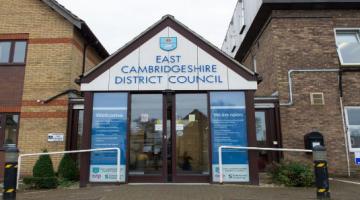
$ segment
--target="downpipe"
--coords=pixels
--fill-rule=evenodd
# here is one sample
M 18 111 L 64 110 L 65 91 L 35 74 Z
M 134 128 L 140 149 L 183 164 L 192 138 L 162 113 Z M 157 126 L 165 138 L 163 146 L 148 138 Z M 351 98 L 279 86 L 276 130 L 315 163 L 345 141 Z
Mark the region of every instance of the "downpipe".
M 292 74 L 298 72 L 340 72 L 340 69 L 293 69 L 288 71 L 288 81 L 289 101 L 285 103 L 280 103 L 280 106 L 293 106 L 294 103 L 293 98 L 293 87 Z M 348 147 L 347 133 L 346 128 L 344 114 L 343 102 L 342 95 L 340 95 L 340 101 L 341 113 L 343 128 L 345 144 L 346 151 L 347 167 L 347 171 L 349 178 L 351 174 L 350 169 L 350 161 Z

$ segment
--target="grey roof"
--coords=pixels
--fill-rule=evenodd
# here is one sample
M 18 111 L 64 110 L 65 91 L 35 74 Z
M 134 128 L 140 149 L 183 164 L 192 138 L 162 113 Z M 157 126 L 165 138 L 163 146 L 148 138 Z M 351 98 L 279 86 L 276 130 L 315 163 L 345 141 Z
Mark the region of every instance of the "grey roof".
M 86 23 L 86 22 L 81 19 L 55 0 L 40 0 L 43 2 L 62 16 L 66 19 L 78 29 L 82 35 L 87 41 L 99 54 L 102 58 L 105 58 L 109 56 L 109 54 L 107 51 L 94 34 Z

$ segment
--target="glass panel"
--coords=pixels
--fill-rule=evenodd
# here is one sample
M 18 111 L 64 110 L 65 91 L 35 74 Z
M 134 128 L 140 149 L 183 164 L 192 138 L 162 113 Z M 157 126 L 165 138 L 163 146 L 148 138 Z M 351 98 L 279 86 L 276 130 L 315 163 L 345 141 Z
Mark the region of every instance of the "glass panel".
M 15 49 L 13 61 L 15 63 L 24 63 L 25 61 L 26 46 L 26 42 L 24 41 L 20 41 L 22 42 L 16 42 L 15 45 Z
M 120 148 L 121 157 L 120 174 L 120 181 L 124 182 L 125 181 L 127 132 L 127 104 L 128 98 L 127 93 L 95 93 L 94 95 L 92 119 L 91 148 Z M 116 182 L 117 174 L 117 151 L 106 151 L 98 152 L 100 151 L 91 153 L 90 178 L 90 182 Z
M 209 122 L 207 108 L 208 110 L 207 101 L 207 94 L 178 94 L 176 98 L 176 166 L 177 172 L 184 174 L 209 174 Z
M 19 115 L 8 114 L 6 115 L 5 130 L 5 137 L 4 144 L 15 144 L 16 146 L 17 138 L 18 129 L 19 121 Z
M 264 142 L 265 144 L 266 138 L 266 125 L 265 116 L 265 112 L 256 112 L 255 118 L 256 120 L 256 138 L 258 142 Z
M 210 92 L 211 111 L 212 157 L 212 173 L 214 183 L 219 181 L 219 156 L 218 148 L 221 146 L 248 146 L 247 133 L 246 107 L 245 102 L 245 92 Z M 222 151 L 223 174 L 225 182 L 249 182 L 249 169 L 248 154 L 246 150 L 224 149 Z
M 342 46 L 340 45 L 351 43 L 359 43 L 359 42 L 356 35 L 357 34 L 354 30 L 353 32 L 337 32 L 337 36 L 336 41 L 337 39 L 337 45 Z
M 337 32 L 336 41 L 344 64 L 351 63 L 360 63 L 360 49 L 359 32 L 355 31 L 348 31 L 346 32 Z
M 77 140 L 77 149 L 81 149 L 81 144 L 83 132 L 84 116 L 84 110 L 79 110 L 77 126 L 78 128 L 77 133 L 78 131 Z
M 351 109 L 347 109 L 348 119 L 348 125 L 360 125 L 360 109 L 353 109 L 349 108 Z
M 163 96 L 160 94 L 140 94 L 136 95 L 132 95 L 131 110 L 131 122 L 130 145 L 130 167 L 129 174 L 145 175 L 152 174 L 161 174 L 163 167 L 163 145 L 162 141 L 163 133 Z
M 360 127 L 349 127 L 349 130 L 348 131 L 350 135 L 351 145 L 352 148 L 360 148 Z
M 9 59 L 10 53 L 11 42 L 0 42 L 0 63 L 9 63 Z

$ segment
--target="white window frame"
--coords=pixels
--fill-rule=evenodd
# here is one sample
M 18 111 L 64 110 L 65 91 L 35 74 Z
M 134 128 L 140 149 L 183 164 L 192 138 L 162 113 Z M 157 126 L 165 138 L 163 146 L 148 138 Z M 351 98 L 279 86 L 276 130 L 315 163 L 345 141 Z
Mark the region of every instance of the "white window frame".
M 360 106 L 346 106 L 345 109 L 346 128 L 347 135 L 348 139 L 349 149 L 350 152 L 360 152 L 360 148 L 352 148 L 351 143 L 350 127 L 360 128 L 360 125 L 349 125 L 348 112 L 348 110 L 355 109 L 360 110 Z
M 340 50 L 337 45 L 338 44 L 337 39 L 338 41 L 337 36 L 337 32 L 340 31 L 353 31 L 358 32 L 358 35 L 357 36 L 360 42 L 360 28 L 335 28 L 334 31 L 335 40 L 338 56 L 340 60 L 341 64 L 341 66 L 360 66 L 360 63 L 344 63 Z

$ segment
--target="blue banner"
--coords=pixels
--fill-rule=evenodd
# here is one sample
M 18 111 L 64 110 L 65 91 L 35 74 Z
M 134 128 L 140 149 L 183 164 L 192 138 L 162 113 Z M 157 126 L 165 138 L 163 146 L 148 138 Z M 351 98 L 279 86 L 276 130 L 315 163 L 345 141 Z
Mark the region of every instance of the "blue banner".
M 248 146 L 247 137 L 247 126 L 246 115 L 245 96 L 244 92 L 210 92 L 211 116 L 212 151 L 212 159 L 213 181 L 218 183 L 219 179 L 219 154 L 218 150 L 219 146 Z M 223 180 L 229 182 L 249 182 L 248 152 L 244 150 L 223 149 L 222 153 L 223 175 Z
M 121 152 L 120 180 L 125 182 L 126 164 L 127 119 L 127 99 L 128 101 L 127 93 L 95 93 L 94 96 L 93 110 L 92 125 L 91 149 L 102 148 L 120 148 Z M 117 151 L 102 151 L 100 152 L 95 152 L 91 153 L 90 178 L 90 182 L 115 182 L 117 177 Z

